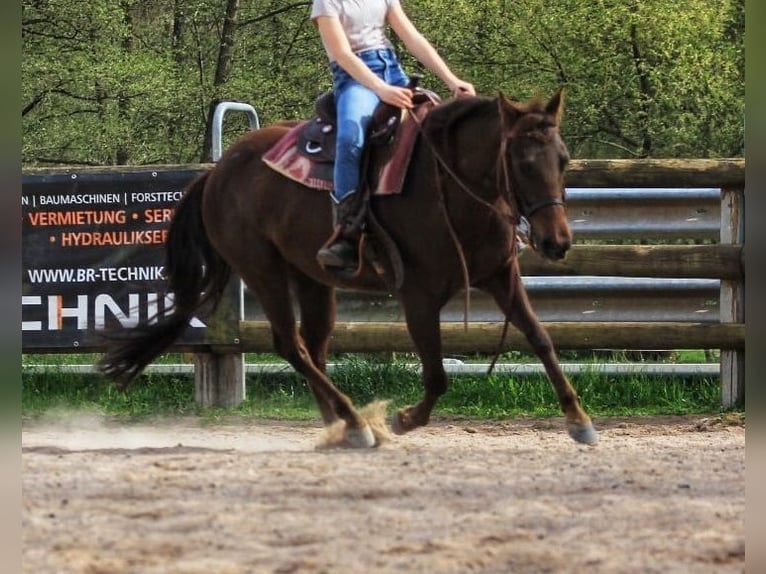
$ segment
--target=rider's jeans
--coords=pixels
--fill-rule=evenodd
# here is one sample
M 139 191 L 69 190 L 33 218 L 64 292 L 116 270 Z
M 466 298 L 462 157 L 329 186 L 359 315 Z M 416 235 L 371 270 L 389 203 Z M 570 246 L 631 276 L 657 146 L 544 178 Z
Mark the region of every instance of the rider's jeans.
M 358 190 L 360 179 L 360 163 L 367 130 L 374 111 L 380 101 L 375 93 L 355 80 L 336 63 L 332 61 L 331 66 L 337 114 L 337 135 L 334 180 L 333 199 L 338 202 Z M 388 48 L 361 51 L 357 55 L 377 76 L 389 84 L 404 87 L 408 85 L 409 79 L 399 63 L 394 52 Z

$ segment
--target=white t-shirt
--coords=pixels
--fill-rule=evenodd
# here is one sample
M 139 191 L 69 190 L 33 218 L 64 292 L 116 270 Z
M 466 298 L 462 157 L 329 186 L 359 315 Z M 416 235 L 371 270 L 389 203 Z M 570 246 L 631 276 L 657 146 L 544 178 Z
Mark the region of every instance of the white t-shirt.
M 337 17 L 342 25 L 350 44 L 352 51 L 356 53 L 370 49 L 381 49 L 392 48 L 392 44 L 386 35 L 386 15 L 392 6 L 399 4 L 399 0 L 313 0 L 311 13 L 310 17 L 312 21 L 321 16 Z M 328 55 L 332 59 L 326 45 L 325 49 Z

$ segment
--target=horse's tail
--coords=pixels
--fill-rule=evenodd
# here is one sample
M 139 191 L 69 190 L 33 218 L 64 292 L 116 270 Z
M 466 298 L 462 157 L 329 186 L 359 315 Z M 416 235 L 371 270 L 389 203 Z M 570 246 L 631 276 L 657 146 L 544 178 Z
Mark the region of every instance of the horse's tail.
M 227 285 L 231 275 L 231 268 L 215 250 L 207 237 L 202 220 L 202 193 L 210 172 L 205 172 L 190 183 L 186 192 L 176 207 L 167 236 L 164 272 L 167 282 L 167 288 L 173 295 L 172 314 L 160 314 L 113 338 L 104 355 L 97 364 L 101 372 L 124 388 L 132 382 L 154 358 L 163 352 L 182 335 L 195 313 L 208 303 L 214 308 Z

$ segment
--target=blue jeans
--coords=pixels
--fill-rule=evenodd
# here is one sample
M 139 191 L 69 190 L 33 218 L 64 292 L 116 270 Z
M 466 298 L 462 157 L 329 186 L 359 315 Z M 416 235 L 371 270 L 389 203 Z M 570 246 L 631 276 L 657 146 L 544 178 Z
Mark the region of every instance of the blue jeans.
M 360 164 L 368 127 L 374 111 L 380 100 L 374 92 L 357 82 L 335 62 L 330 65 L 332 73 L 337 116 L 336 153 L 334 169 L 334 186 L 332 197 L 338 203 L 348 195 L 358 191 L 360 183 Z M 408 85 L 409 79 L 400 65 L 394 52 L 389 49 L 376 49 L 363 51 L 357 54 L 373 73 L 389 84 L 404 87 Z

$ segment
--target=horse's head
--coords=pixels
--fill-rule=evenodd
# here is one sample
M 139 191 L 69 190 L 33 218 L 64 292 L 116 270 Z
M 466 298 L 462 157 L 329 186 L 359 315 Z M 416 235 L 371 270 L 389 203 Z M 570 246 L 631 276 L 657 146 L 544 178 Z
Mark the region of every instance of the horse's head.
M 497 101 L 501 120 L 502 173 L 507 187 L 519 213 L 529 221 L 531 242 L 534 248 L 548 259 L 557 260 L 564 258 L 571 245 L 572 233 L 567 220 L 565 200 L 564 172 L 569 160 L 568 151 L 559 133 L 559 124 L 563 109 L 563 92 L 560 88 L 547 103 L 536 101 L 525 103 L 513 102 L 500 93 Z

